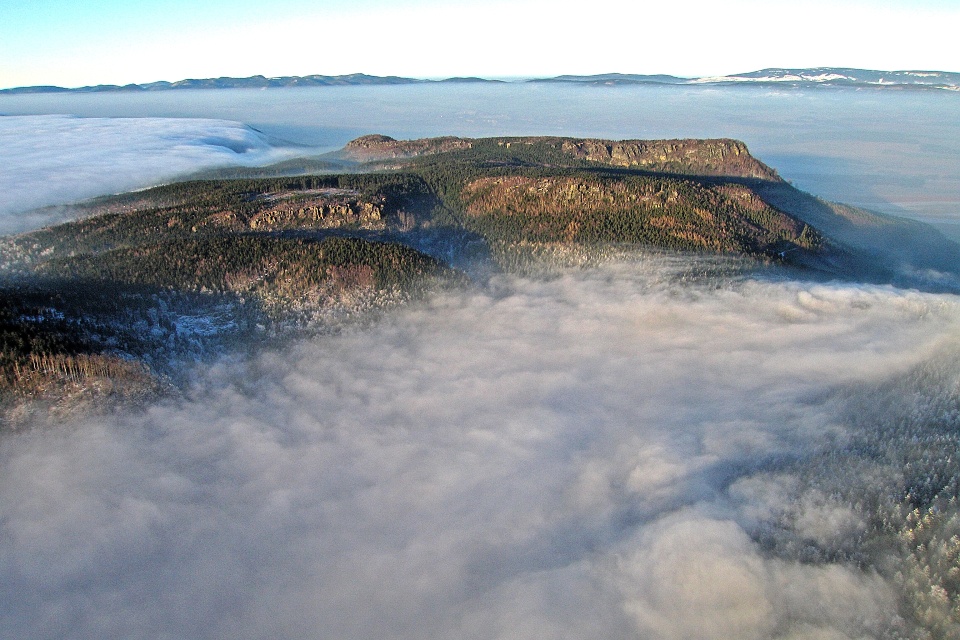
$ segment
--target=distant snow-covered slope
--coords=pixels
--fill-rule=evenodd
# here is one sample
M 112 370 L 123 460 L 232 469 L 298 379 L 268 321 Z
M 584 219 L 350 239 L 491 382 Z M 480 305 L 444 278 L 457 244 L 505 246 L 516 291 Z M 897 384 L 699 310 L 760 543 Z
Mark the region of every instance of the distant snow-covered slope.
M 804 85 L 911 87 L 960 89 L 960 73 L 936 71 L 904 70 L 900 71 L 884 71 L 829 67 L 798 69 L 771 68 L 747 73 L 720 76 L 695 78 L 690 82 L 700 84 L 735 83 L 780 83 Z

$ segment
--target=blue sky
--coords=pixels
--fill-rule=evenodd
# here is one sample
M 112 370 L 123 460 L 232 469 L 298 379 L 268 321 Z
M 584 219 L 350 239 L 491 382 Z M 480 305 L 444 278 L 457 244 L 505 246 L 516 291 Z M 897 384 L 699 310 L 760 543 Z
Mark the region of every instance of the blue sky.
M 73 86 L 221 76 L 335 74 L 358 72 L 425 77 L 468 75 L 496 77 L 616 72 L 695 76 L 742 72 L 766 67 L 846 66 L 883 69 L 931 69 L 960 71 L 960 47 L 956 46 L 955 28 L 960 22 L 960 0 L 817 0 L 808 2 L 681 0 L 650 2 L 631 0 L 599 0 L 589 3 L 564 0 L 404 0 L 305 1 L 301 0 L 143 0 L 2 0 L 0 10 L 0 87 L 46 84 Z

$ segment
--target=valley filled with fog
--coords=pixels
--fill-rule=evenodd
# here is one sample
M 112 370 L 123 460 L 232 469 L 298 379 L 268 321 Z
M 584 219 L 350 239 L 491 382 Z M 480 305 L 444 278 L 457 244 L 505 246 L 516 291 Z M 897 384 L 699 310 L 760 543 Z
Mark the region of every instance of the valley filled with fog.
M 960 633 L 960 297 L 943 293 L 819 278 L 743 259 L 650 250 L 527 277 L 499 272 L 336 331 L 201 363 L 183 392 L 134 410 L 0 435 L 0 636 L 32 638 L 446 638 L 493 639 L 562 638 L 763 639 L 956 638 Z M 818 196 L 950 225 L 959 224 L 960 101 L 956 95 L 863 92 L 451 85 L 447 86 L 0 97 L 0 124 L 0 216 L 5 234 L 71 216 L 69 206 L 23 215 L 29 209 L 154 184 L 220 165 L 256 166 L 340 147 L 356 135 L 377 132 L 404 139 L 436 135 L 583 135 L 611 138 L 737 137 L 785 178 Z
M 921 637 L 908 614 L 951 638 L 960 520 L 956 513 L 960 304 L 955 297 L 881 287 L 804 283 L 740 271 L 742 265 L 653 254 L 589 270 L 563 271 L 548 279 L 494 277 L 485 288 L 446 294 L 384 319 L 372 327 L 305 342 L 246 361 L 226 361 L 209 369 L 186 397 L 138 412 L 4 437 L 0 445 L 0 504 L 4 505 L 0 556 L 5 634 L 22 637 L 367 638 L 803 638 Z M 910 536 L 923 537 L 922 554 Z

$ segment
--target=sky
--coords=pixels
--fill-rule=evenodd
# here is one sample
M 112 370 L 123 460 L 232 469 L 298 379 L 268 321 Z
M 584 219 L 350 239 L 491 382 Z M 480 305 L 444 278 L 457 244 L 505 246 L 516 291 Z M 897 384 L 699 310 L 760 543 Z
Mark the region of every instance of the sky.
M 74 86 L 135 83 L 192 78 L 364 73 L 429 78 L 460 76 L 517 77 L 604 73 L 665 73 L 690 77 L 744 72 L 769 67 L 841 66 L 887 70 L 902 69 L 960 70 L 960 51 L 951 32 L 960 21 L 960 0 L 814 0 L 809 2 L 682 0 L 663 2 L 604 0 L 587 4 L 565 0 L 349 0 L 278 0 L 268 3 L 252 0 L 148 0 L 132 3 L 121 0 L 3 0 L 0 9 L 0 88 L 39 85 Z

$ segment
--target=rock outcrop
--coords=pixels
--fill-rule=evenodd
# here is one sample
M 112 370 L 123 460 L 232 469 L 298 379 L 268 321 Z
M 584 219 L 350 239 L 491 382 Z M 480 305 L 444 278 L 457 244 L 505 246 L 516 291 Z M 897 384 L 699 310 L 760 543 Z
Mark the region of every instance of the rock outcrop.
M 345 158 L 363 162 L 392 159 L 409 158 L 472 148 L 472 140 L 449 136 L 443 137 L 401 141 L 384 135 L 367 135 L 356 139 L 347 144 L 342 153 Z
M 575 157 L 619 167 L 636 168 L 653 172 L 723 176 L 772 180 L 780 180 L 776 171 L 757 160 L 751 155 L 743 142 L 727 139 L 691 140 L 636 140 L 614 141 L 590 139 L 563 141 L 562 150 Z

